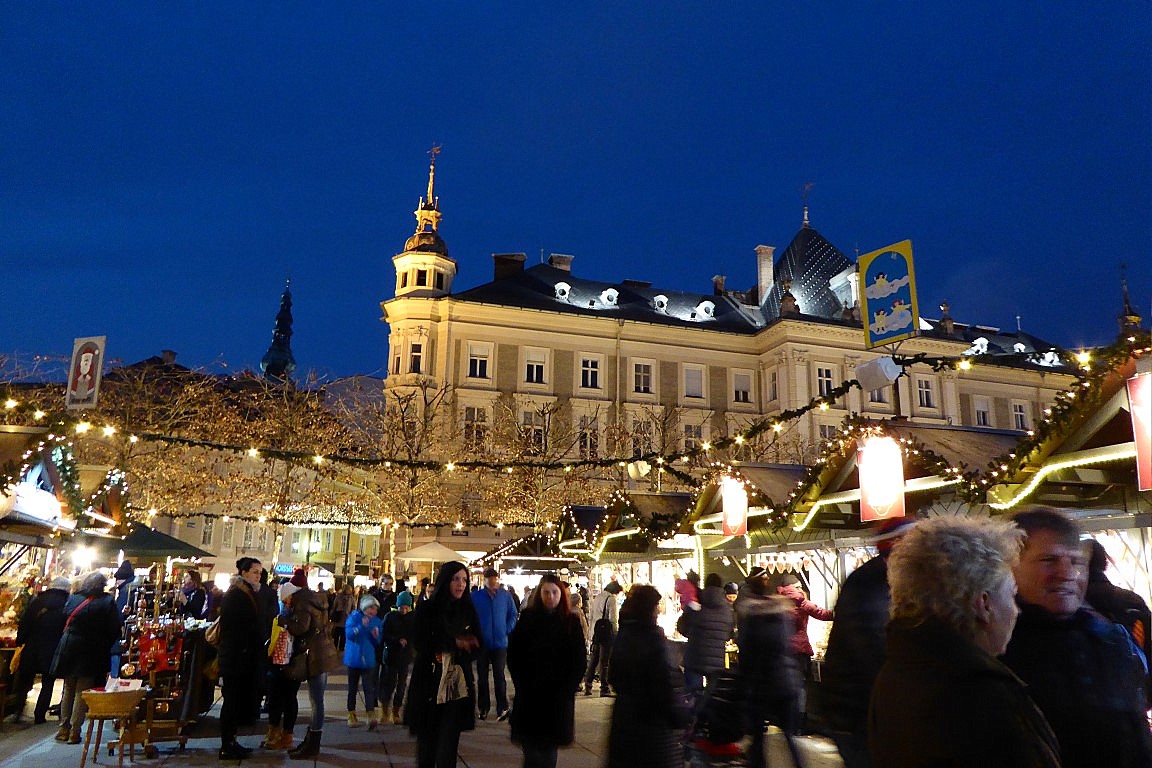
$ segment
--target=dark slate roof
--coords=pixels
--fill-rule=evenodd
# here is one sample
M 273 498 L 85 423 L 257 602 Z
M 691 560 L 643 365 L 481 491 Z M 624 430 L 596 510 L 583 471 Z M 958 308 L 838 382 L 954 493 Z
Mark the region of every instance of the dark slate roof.
M 647 284 L 627 281 L 613 283 L 583 279 L 567 271 L 545 264 L 541 264 L 454 295 L 456 300 L 561 312 L 592 317 L 603 317 L 681 326 L 690 326 L 737 333 L 755 333 L 763 324 L 754 312 L 747 309 L 732 297 L 655 288 Z M 556 285 L 565 282 L 569 287 L 566 298 L 558 298 Z M 605 301 L 605 292 L 613 290 L 618 294 L 615 306 Z M 702 302 L 710 302 L 714 308 L 712 316 L 707 316 L 701 309 Z M 662 309 L 657 309 L 657 296 L 664 296 L 667 302 Z
M 782 294 L 781 280 L 792 280 L 791 291 L 798 301 L 799 309 L 803 314 L 831 319 L 840 317 L 843 307 L 828 285 L 832 277 L 853 266 L 851 261 L 813 228 L 806 226 L 800 229 L 780 257 L 776 260 L 774 270 L 774 284 L 763 303 L 764 316 L 770 321 L 779 318 Z

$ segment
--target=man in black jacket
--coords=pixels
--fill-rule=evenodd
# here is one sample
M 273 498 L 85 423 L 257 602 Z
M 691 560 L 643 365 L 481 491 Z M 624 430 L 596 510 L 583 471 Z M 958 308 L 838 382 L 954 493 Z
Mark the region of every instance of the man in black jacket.
M 222 702 L 220 716 L 221 748 L 218 756 L 222 760 L 234 760 L 246 758 L 252 750 L 239 744 L 236 740 L 238 725 L 249 718 L 255 710 L 260 688 L 259 683 L 264 642 L 257 597 L 262 569 L 260 561 L 250 557 L 243 557 L 236 562 L 238 575 L 220 602 L 220 637 L 218 662 L 222 679 Z
M 1063 768 L 1089 768 L 1106 765 L 1112 768 L 1145 768 L 1152 764 L 1152 745 L 1144 708 L 1144 669 L 1125 629 L 1109 621 L 1083 602 L 1088 577 L 1086 557 L 1075 522 L 1056 511 L 1039 508 L 1016 514 L 1014 520 L 1028 535 L 1015 573 L 1020 614 L 1003 660 L 1028 686 L 1029 693 L 1047 719 L 1059 742 Z
M 16 723 L 21 718 L 28 694 L 32 689 L 36 675 L 41 674 L 41 688 L 34 711 L 34 723 L 39 724 L 46 722 L 46 717 L 53 693 L 55 678 L 51 673 L 52 660 L 64 629 L 66 618 L 64 607 L 69 595 L 70 581 L 64 577 L 57 577 L 44 592 L 37 595 L 31 600 L 20 619 L 15 644 L 24 647 L 14 692 L 17 708 L 13 718 Z

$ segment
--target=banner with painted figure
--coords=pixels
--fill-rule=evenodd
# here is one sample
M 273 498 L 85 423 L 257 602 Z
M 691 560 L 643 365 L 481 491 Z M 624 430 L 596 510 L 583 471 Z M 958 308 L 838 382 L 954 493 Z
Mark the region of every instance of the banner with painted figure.
M 69 373 L 65 405 L 67 409 L 82 409 L 96 407 L 105 353 L 106 336 L 75 338 Z
M 909 338 L 918 333 L 919 319 L 911 240 L 906 240 L 859 257 L 857 269 L 860 282 L 861 310 L 865 333 L 867 349 Z

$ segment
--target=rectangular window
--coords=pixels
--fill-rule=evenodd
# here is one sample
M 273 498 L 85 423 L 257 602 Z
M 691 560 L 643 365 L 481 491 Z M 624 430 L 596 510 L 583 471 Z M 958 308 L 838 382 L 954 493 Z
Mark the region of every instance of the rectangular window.
M 981 427 L 986 427 L 990 426 L 990 404 L 987 398 L 979 397 L 974 399 L 974 409 L 975 425 Z
M 416 287 L 424 287 L 428 285 L 428 274 L 427 270 L 421 269 L 417 270 L 416 277 Z
M 401 371 L 401 357 L 398 353 L 393 357 L 392 374 L 399 375 Z
M 292 537 L 291 550 L 294 552 L 300 552 L 301 548 L 301 531 L 292 531 Z
M 255 526 L 251 523 L 244 523 L 243 540 L 243 548 L 250 549 L 254 547 Z
M 580 417 L 579 426 L 579 454 L 582 459 L 594 459 L 599 458 L 599 430 L 597 417 L 585 415 Z
M 545 350 L 530 349 L 525 351 L 526 360 L 525 383 L 532 383 L 541 384 L 545 383 L 545 369 L 547 360 Z
M 683 450 L 690 451 L 699 448 L 703 441 L 703 434 L 702 425 L 685 424 L 683 428 Z
M 1030 425 L 1027 410 L 1027 406 L 1023 403 L 1013 403 L 1012 407 L 1014 427 L 1018 430 L 1026 430 L 1030 429 Z
M 817 367 L 818 394 L 822 397 L 828 396 L 831 392 L 833 388 L 833 369 L 825 367 Z
M 774 370 L 768 374 L 768 397 L 769 401 L 775 401 L 779 398 L 778 387 L 778 372 Z
M 600 389 L 599 374 L 600 370 L 599 359 L 584 357 L 581 361 L 581 387 L 587 389 Z
M 404 272 L 401 276 L 401 288 L 407 288 L 409 283 L 409 276 L 408 272 Z
M 435 288 L 438 290 L 443 290 L 444 286 L 444 274 L 439 271 L 434 271 L 434 278 Z
M 935 404 L 932 383 L 930 380 L 921 379 L 917 381 L 918 402 L 920 407 L 925 408 L 936 408 Z
M 322 550 L 328 552 L 333 552 L 333 530 L 326 530 L 322 532 Z
M 358 536 L 357 541 L 357 554 L 361 556 L 365 555 L 366 541 L 365 536 Z
M 704 398 L 704 369 L 697 367 L 686 367 L 684 369 L 684 394 L 686 398 Z
M 263 550 L 267 549 L 268 533 L 268 527 L 262 524 L 256 528 L 256 541 L 255 545 L 258 550 Z
M 372 546 L 372 557 L 375 558 L 379 555 L 379 539 L 373 539 Z
M 534 410 L 523 411 L 522 418 L 522 434 L 524 438 L 527 453 L 539 455 L 543 453 L 545 448 L 545 437 L 546 419 L 544 415 Z
M 834 425 L 820 424 L 818 427 L 819 434 L 821 439 L 828 440 L 835 438 L 837 431 L 837 427 Z
M 884 404 L 888 403 L 888 388 L 880 388 L 869 391 L 869 400 L 871 403 Z
M 490 351 L 488 345 L 478 344 L 468 344 L 469 353 L 468 374 L 468 378 L 485 379 L 489 378 L 488 368 Z
M 733 373 L 733 401 L 739 403 L 751 403 L 752 376 L 748 373 Z
M 230 520 L 223 523 L 222 532 L 222 546 L 225 548 L 232 548 L 234 544 L 234 538 L 235 522 Z
M 211 546 L 212 544 L 215 522 L 215 518 L 205 516 L 204 521 L 201 539 L 201 546 Z
M 466 447 L 471 450 L 479 450 L 486 441 L 488 433 L 487 413 L 485 408 L 481 407 L 465 406 L 464 411 L 464 425 L 463 436 Z
M 338 543 L 338 552 L 342 554 L 348 552 L 348 546 L 347 533 L 343 532 L 339 534 Z
M 650 363 L 634 363 L 634 393 L 652 394 L 653 390 L 653 365 Z
M 632 440 L 633 455 L 636 456 L 644 455 L 652 452 L 653 448 L 653 438 L 654 430 L 652 421 L 647 419 L 633 419 Z
M 412 343 L 410 349 L 410 360 L 409 373 L 413 373 L 418 374 L 422 372 L 422 358 L 423 354 L 422 343 Z

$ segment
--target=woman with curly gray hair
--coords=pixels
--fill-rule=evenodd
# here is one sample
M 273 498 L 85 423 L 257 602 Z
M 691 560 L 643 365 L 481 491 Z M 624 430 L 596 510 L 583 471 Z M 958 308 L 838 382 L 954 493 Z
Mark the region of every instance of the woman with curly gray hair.
M 1024 534 L 1010 522 L 987 518 L 941 517 L 921 522 L 898 543 L 889 558 L 888 573 L 892 596 L 886 659 L 873 689 L 868 736 L 873 763 L 891 768 L 945 765 L 979 765 L 983 768 L 1059 767 L 1058 746 L 1049 726 L 1017 677 L 995 657 L 1004 652 L 1018 614 L 1012 568 L 1019 556 Z

